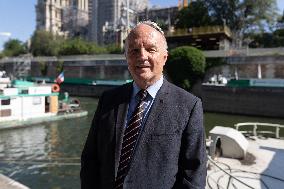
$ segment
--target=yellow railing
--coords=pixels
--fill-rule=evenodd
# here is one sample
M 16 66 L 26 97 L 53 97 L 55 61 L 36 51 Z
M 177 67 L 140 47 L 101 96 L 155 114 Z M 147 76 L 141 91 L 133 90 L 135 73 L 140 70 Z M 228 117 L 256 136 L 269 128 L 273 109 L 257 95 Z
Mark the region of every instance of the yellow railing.
M 184 29 L 175 29 L 175 31 L 173 32 L 168 32 L 167 31 L 166 36 L 176 36 L 193 35 L 200 35 L 209 34 L 224 33 L 228 36 L 231 37 L 232 35 L 231 30 L 226 26 L 203 26 L 201 27 L 196 27 Z

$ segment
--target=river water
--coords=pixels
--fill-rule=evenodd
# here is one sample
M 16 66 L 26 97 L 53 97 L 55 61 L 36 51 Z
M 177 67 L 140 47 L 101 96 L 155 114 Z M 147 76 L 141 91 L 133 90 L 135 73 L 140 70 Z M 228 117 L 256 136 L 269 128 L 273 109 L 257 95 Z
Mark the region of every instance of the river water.
M 72 119 L 46 123 L 39 124 L 24 128 L 5 130 L 0 130 L 0 173 L 10 177 L 33 189 L 80 189 L 80 183 L 79 175 L 80 169 L 80 156 L 90 125 L 98 100 L 94 98 L 85 98 L 80 98 L 82 107 L 89 112 L 88 116 L 76 119 Z M 207 134 L 212 127 L 217 125 L 222 126 L 233 126 L 234 123 L 251 121 L 266 122 L 284 124 L 284 119 L 264 118 L 256 117 L 209 113 L 205 113 L 205 125 Z

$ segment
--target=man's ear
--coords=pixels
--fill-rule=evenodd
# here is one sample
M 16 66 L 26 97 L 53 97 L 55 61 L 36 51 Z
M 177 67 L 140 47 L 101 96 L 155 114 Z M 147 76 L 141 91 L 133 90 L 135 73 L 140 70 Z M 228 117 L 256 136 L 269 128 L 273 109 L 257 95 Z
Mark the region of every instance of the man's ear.
M 164 56 L 165 63 L 167 60 L 168 56 L 168 52 L 166 52 Z
M 164 58 L 164 61 L 163 66 L 165 66 L 167 60 L 168 54 L 166 53 L 163 58 Z

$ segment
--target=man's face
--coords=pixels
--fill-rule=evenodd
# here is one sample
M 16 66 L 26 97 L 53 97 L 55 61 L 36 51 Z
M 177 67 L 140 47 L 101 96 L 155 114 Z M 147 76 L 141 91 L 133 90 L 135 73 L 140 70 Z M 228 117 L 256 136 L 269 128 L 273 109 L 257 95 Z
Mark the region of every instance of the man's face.
M 151 85 L 160 79 L 163 71 L 163 67 L 167 59 L 167 55 L 166 44 L 165 40 L 159 32 L 153 28 L 145 24 L 141 24 L 134 29 L 129 35 L 127 43 L 126 57 L 128 64 L 128 68 L 134 80 L 138 86 L 144 89 Z

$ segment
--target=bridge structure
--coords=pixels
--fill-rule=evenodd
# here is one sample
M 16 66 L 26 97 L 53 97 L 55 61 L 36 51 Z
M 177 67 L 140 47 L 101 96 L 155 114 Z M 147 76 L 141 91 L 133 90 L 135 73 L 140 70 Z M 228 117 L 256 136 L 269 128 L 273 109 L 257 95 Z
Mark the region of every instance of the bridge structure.
M 10 64 L 14 64 L 13 68 L 10 71 L 13 73 L 20 73 L 17 75 L 22 76 L 30 74 L 27 68 L 35 63 L 40 62 L 56 63 L 57 62 L 64 62 L 64 67 L 73 66 L 77 67 L 82 66 L 100 66 L 101 71 L 103 67 L 112 66 L 116 67 L 121 66 L 127 69 L 127 65 L 125 57 L 123 54 L 100 54 L 98 55 L 83 55 L 61 56 L 45 56 L 35 57 L 31 55 L 27 55 L 16 57 L 8 57 L 0 59 L 0 69 L 4 67 L 4 65 Z M 257 65 L 257 77 L 262 79 L 262 65 L 268 64 L 279 65 L 281 64 L 284 65 L 284 47 L 277 48 L 258 48 L 254 49 L 250 48 L 240 49 L 216 50 L 204 50 L 203 53 L 206 58 L 223 58 L 228 64 L 236 67 L 242 65 Z M 235 75 L 238 75 L 237 71 L 239 70 L 235 69 Z
M 9 58 L 0 59 L 0 70 L 4 70 L 9 74 L 21 69 L 12 68 L 15 66 L 24 65 L 30 69 L 24 71 L 33 77 L 41 76 L 42 65 L 46 65 L 47 73 L 46 77 L 55 78 L 59 72 L 56 70 L 60 62 L 63 63 L 63 67 L 66 80 L 61 87 L 63 92 L 67 91 L 70 95 L 77 96 L 100 96 L 101 92 L 111 87 L 115 87 L 112 85 L 99 85 L 96 81 L 119 81 L 125 81 L 131 78 L 128 69 L 127 63 L 123 54 L 115 55 L 104 54 L 106 55 L 86 55 L 72 56 L 50 57 L 34 57 L 30 56 Z M 235 114 L 252 115 L 275 117 L 284 117 L 284 99 L 284 87 L 237 87 L 209 85 L 200 84 L 192 92 L 202 98 L 205 111 L 229 113 Z M 261 78 L 261 70 L 259 67 L 263 68 L 264 78 L 267 78 L 269 73 L 276 78 L 284 79 L 284 48 L 277 48 L 273 49 L 250 49 L 232 50 L 202 51 L 207 58 L 222 58 L 229 63 L 212 69 L 220 69 L 212 73 L 208 69 L 204 80 L 206 81 L 206 77 L 216 73 L 230 73 L 232 76 L 234 67 L 239 69 L 240 78 L 255 78 L 257 70 L 260 72 L 257 77 Z M 90 80 L 92 84 L 85 85 L 83 81 Z M 72 83 L 68 83 L 66 79 L 72 79 Z M 20 65 L 19 62 L 26 62 Z
M 250 63 L 249 59 L 260 57 L 262 58 L 256 62 L 255 61 L 252 63 L 257 63 L 264 64 L 274 62 L 278 63 L 282 63 L 280 60 L 284 59 L 284 47 L 280 47 L 276 48 L 245 48 L 239 49 L 217 50 L 206 50 L 202 51 L 206 58 L 226 58 L 229 60 L 228 64 L 248 64 Z M 111 60 L 125 60 L 124 54 L 97 54 L 95 55 L 82 55 L 60 56 L 39 56 L 35 57 L 31 55 L 27 55 L 16 57 L 7 57 L 0 59 L 0 63 L 14 63 L 22 61 L 29 60 L 33 62 L 37 62 L 44 61 L 49 62 L 62 61 L 66 62 L 83 61 L 101 61 L 103 60 L 107 62 Z

